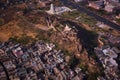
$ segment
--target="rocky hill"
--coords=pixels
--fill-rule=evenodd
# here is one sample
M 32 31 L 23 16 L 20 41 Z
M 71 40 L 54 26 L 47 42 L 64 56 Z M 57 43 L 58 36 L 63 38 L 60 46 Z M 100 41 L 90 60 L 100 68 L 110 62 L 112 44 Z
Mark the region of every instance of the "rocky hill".
M 77 66 L 81 67 L 84 70 L 87 75 L 88 73 L 88 79 L 91 80 L 96 80 L 96 76 L 101 75 L 102 73 L 102 67 L 95 61 L 97 60 L 95 55 L 94 54 L 93 50 L 96 45 L 97 47 L 97 34 L 93 32 L 86 30 L 78 24 L 74 22 L 67 20 L 65 20 L 61 18 L 57 18 L 56 16 L 52 16 L 40 11 L 29 11 L 26 13 L 24 13 L 24 11 L 13 12 L 14 10 L 15 9 L 10 9 L 10 12 L 6 13 L 5 16 L 4 16 L 0 18 L 4 20 L 4 25 L 3 23 L 0 27 L 0 41 L 6 41 L 11 38 L 12 40 L 23 43 L 28 43 L 32 41 L 40 39 L 48 42 L 52 42 L 56 44 L 57 48 L 62 50 L 65 51 L 66 55 L 70 56 L 71 57 L 71 61 L 69 63 L 71 68 L 75 68 L 73 67 Z M 69 31 L 64 31 L 66 23 L 67 24 L 72 28 L 74 26 L 79 30 L 77 31 L 73 29 Z M 9 19 L 6 17 L 8 16 L 12 17 Z

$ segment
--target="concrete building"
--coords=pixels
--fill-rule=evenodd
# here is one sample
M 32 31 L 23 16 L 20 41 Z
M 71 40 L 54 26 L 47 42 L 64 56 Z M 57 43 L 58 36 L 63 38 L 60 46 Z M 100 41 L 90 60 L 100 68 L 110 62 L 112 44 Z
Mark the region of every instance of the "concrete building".
M 116 7 L 110 4 L 109 4 L 105 6 L 104 10 L 108 12 L 113 12 L 115 8 Z
M 73 0 L 76 2 L 81 2 L 85 0 L 83 0 Z
M 55 7 L 53 6 L 55 5 L 51 4 L 50 9 L 49 11 L 45 11 L 49 14 L 61 14 L 65 12 L 72 11 L 70 8 L 64 6 L 62 7 Z
M 88 6 L 90 7 L 98 10 L 103 8 L 104 6 L 104 1 L 93 1 L 95 2 L 92 1 L 88 3 L 90 4 Z
M 120 3 L 116 2 L 114 1 L 116 0 L 110 0 L 106 1 L 107 3 L 105 5 L 105 6 L 104 10 L 110 13 L 113 12 L 115 12 L 120 9 Z
M 120 0 L 111 0 L 111 1 L 119 3 L 120 1 Z
M 71 29 L 66 23 L 65 29 L 64 27 L 64 32 L 67 32 L 71 30 Z
M 50 5 L 50 10 L 46 12 L 50 14 L 55 14 L 55 8 L 53 4 Z

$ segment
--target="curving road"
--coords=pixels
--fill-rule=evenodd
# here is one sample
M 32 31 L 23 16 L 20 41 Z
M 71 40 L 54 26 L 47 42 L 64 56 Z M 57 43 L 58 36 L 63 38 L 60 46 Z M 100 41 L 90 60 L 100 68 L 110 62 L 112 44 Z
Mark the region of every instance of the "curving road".
M 85 8 L 80 6 L 79 4 L 75 4 L 71 2 L 68 0 L 61 0 L 62 4 L 64 4 L 66 6 L 71 6 L 73 8 L 77 9 L 77 10 L 85 13 L 92 17 L 93 17 L 97 20 L 102 22 L 106 24 L 112 28 L 117 30 L 120 31 L 120 25 L 117 24 L 108 20 L 108 19 L 102 17 L 89 10 L 85 9 Z

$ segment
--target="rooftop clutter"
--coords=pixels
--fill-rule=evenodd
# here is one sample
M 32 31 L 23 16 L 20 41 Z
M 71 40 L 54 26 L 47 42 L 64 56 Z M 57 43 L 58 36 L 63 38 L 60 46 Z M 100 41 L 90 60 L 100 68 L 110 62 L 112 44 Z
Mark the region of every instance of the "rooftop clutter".
M 55 49 L 55 45 L 52 43 L 46 43 L 42 41 L 38 41 L 32 44 L 24 46 L 20 44 L 9 41 L 8 42 L 2 43 L 0 45 L 0 59 L 3 63 L 6 68 L 7 71 L 11 80 L 21 80 L 19 79 L 26 80 L 43 80 L 47 79 L 60 80 L 66 80 L 71 79 L 75 80 L 77 79 L 81 80 L 85 75 L 83 73 L 80 68 L 77 67 L 73 70 L 69 68 L 67 61 L 70 61 L 65 59 L 68 59 L 61 50 L 57 50 Z M 1 66 L 0 69 L 0 80 L 1 80 L 5 79 L 6 75 L 5 77 L 4 71 Z

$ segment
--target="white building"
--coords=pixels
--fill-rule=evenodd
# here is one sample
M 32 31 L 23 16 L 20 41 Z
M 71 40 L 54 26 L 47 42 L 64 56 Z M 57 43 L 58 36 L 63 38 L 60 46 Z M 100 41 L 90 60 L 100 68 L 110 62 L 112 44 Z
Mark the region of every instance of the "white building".
M 113 12 L 113 11 L 115 7 L 116 6 L 114 6 L 110 4 L 106 5 L 104 9 L 105 9 L 105 11 L 109 12 Z
M 120 0 L 112 0 L 110 1 L 116 2 L 120 2 Z
M 80 2 L 85 0 L 73 0 L 76 2 Z
M 66 27 L 64 28 L 64 32 L 72 31 L 71 30 L 71 29 L 66 23 Z
M 46 13 L 53 14 L 60 14 L 65 12 L 72 11 L 70 8 L 64 6 L 62 7 L 54 7 L 53 3 L 52 5 L 51 3 L 50 10 L 45 12 L 48 12 Z

